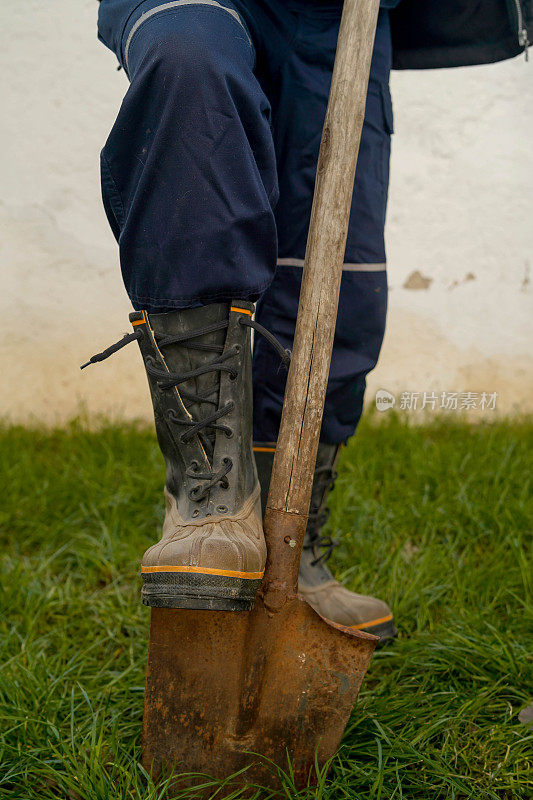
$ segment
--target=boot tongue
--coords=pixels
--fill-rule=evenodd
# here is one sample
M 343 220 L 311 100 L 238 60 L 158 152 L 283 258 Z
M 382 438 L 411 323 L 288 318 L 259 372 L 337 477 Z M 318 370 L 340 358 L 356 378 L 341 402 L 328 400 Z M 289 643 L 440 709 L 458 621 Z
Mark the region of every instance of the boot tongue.
M 329 556 L 323 547 L 328 548 L 327 539 L 321 545 L 321 529 L 330 514 L 326 507 L 326 501 L 334 479 L 334 468 L 339 446 L 334 444 L 320 443 L 318 449 L 309 514 L 309 519 L 304 541 L 304 547 L 300 571 L 304 570 L 304 582 L 314 584 L 329 582 L 334 579 L 325 562 Z
M 218 330 L 162 347 L 162 352 L 169 370 L 174 373 L 182 374 L 218 360 L 226 341 L 227 327 Z M 163 314 L 151 314 L 149 318 L 154 333 L 172 336 L 200 330 L 215 323 L 228 321 L 229 315 L 229 303 L 220 303 Z M 178 393 L 184 391 L 204 396 L 211 402 L 198 402 L 183 396 L 183 401 L 195 423 L 214 413 L 219 407 L 220 372 L 215 370 L 183 382 L 177 387 Z M 215 432 L 206 428 L 199 434 L 211 461 L 214 446 Z M 201 345 L 206 349 L 197 349 L 190 345 Z
M 318 448 L 316 465 L 310 505 L 311 514 L 320 511 L 325 502 L 333 481 L 334 467 L 339 446 L 334 444 L 323 443 L 321 442 Z

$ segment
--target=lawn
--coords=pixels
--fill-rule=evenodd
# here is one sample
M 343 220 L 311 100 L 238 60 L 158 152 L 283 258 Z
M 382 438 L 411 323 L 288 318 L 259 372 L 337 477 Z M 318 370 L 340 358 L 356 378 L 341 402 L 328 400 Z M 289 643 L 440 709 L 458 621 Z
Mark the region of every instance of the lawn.
M 340 752 L 319 788 L 296 795 L 287 779 L 282 798 L 364 799 L 525 798 L 533 794 L 532 753 L 533 732 L 517 720 L 519 711 L 532 700 L 531 545 L 532 516 L 531 493 L 533 423 L 521 421 L 473 427 L 441 418 L 423 427 L 409 427 L 396 417 L 378 426 L 366 421 L 343 454 L 338 485 L 331 502 L 330 531 L 343 540 L 331 563 L 348 587 L 386 598 L 394 609 L 400 638 L 375 654 Z M 110 424 L 93 433 L 77 422 L 66 429 L 51 431 L 5 426 L 0 432 L 1 497 L 0 682 L 0 797 L 21 800 L 161 800 L 175 795 L 153 785 L 140 766 L 140 734 L 149 611 L 139 603 L 139 559 L 161 525 L 163 469 L 152 430 Z M 239 796 L 222 787 L 216 799 Z M 267 797 L 258 789 L 249 791 L 246 797 Z

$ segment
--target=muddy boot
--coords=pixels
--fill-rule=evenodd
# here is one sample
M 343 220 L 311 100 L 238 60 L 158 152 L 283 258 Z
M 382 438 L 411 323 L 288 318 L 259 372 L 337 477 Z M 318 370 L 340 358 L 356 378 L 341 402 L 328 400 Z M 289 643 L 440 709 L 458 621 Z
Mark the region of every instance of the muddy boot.
M 363 630 L 379 636 L 382 642 L 397 635 L 394 625 L 392 612 L 385 602 L 374 597 L 357 594 L 348 590 L 335 580 L 326 563 L 336 543 L 329 537 L 321 536 L 321 530 L 330 513 L 326 506 L 326 500 L 336 478 L 335 468 L 340 446 L 320 443 L 318 449 L 308 523 L 305 535 L 299 571 L 299 592 L 316 611 L 329 620 L 357 630 Z M 266 505 L 275 447 L 272 443 L 255 443 L 254 449 L 261 488 L 263 512 Z
M 89 362 L 101 361 L 131 341 L 138 340 L 148 378 L 153 403 L 157 436 L 166 464 L 166 511 L 161 540 L 146 551 L 142 561 L 142 601 L 149 606 L 225 610 L 247 610 L 251 608 L 264 571 L 266 550 L 262 526 L 260 491 L 252 449 L 251 327 L 264 330 L 251 320 L 253 304 L 246 302 L 222 303 L 162 314 L 130 313 L 133 332 Z

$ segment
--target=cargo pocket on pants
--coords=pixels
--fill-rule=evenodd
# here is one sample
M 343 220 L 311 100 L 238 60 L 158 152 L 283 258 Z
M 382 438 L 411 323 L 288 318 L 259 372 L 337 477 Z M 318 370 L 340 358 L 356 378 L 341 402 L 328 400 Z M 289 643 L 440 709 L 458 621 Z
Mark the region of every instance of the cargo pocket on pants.
M 107 217 L 113 233 L 117 241 L 118 240 L 125 221 L 125 211 L 121 196 L 118 190 L 107 160 L 103 152 L 100 157 L 102 198 L 105 211 Z
M 382 163 L 382 181 L 386 194 L 388 191 L 390 164 L 391 141 L 390 137 L 394 133 L 393 112 L 392 101 L 389 86 L 384 83 L 380 83 L 380 91 L 383 120 L 383 126 L 386 136 L 386 142 L 383 148 Z

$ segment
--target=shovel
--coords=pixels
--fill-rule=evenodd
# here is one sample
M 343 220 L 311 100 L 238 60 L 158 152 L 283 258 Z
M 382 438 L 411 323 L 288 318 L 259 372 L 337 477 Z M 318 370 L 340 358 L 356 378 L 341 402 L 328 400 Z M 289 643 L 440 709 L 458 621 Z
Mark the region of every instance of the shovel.
M 251 612 L 232 612 L 152 608 L 143 725 L 143 764 L 155 776 L 176 766 L 178 772 L 202 774 L 222 779 L 239 772 L 235 780 L 242 784 L 257 783 L 274 788 L 279 787 L 279 770 L 291 763 L 295 785 L 300 788 L 316 781 L 316 765 L 320 768 L 336 753 L 378 638 L 322 619 L 297 593 L 298 570 L 309 505 L 331 355 L 355 169 L 365 111 L 366 95 L 379 0 L 345 0 L 340 28 L 329 101 L 321 143 L 294 342 L 264 524 L 268 552 L 264 578 L 254 606 Z

